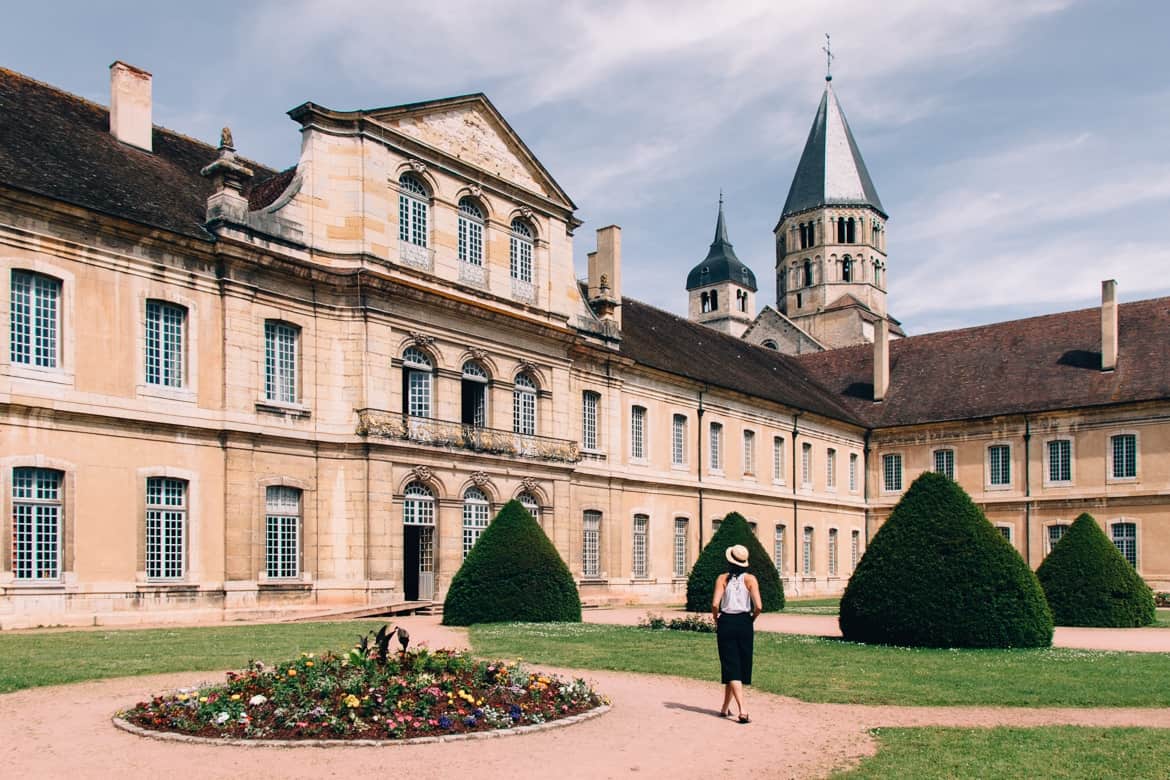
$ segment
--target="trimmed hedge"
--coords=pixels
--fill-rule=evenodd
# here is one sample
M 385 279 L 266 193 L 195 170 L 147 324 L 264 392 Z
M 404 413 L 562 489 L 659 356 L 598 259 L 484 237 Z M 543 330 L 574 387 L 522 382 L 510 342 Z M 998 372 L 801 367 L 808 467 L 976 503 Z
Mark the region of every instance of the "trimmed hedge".
M 1152 624 L 1155 618 L 1155 605 L 1153 593 L 1092 516 L 1084 512 L 1076 519 L 1037 570 L 1037 575 L 1058 626 L 1135 627 Z
M 446 596 L 442 624 L 447 625 L 466 625 L 497 622 L 581 622 L 581 605 L 579 595 L 570 571 L 538 524 L 517 500 L 506 503 L 483 532 L 452 581 Z
M 1049 647 L 1053 633 L 1052 616 L 1035 575 L 1011 545 L 995 529 L 957 483 L 942 475 L 928 471 L 914 481 L 872 540 L 850 580 L 840 604 L 839 626 L 846 640 L 904 646 L 972 648 Z
M 737 544 L 747 546 L 749 553 L 749 564 L 748 571 L 756 576 L 759 584 L 762 606 L 765 612 L 783 610 L 785 600 L 782 583 L 771 558 L 752 532 L 745 518 L 735 511 L 723 518 L 719 528 L 699 555 L 688 578 L 686 610 L 697 612 L 710 612 L 716 577 L 730 568 L 724 554 L 727 548 Z

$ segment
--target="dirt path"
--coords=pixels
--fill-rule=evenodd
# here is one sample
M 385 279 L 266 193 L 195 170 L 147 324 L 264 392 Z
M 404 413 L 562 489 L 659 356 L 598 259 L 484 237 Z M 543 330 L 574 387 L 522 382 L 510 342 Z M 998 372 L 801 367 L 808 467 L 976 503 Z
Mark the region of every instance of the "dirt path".
M 556 776 L 557 780 L 623 777 L 636 773 L 646 778 L 819 777 L 873 752 L 875 746 L 867 731 L 874 726 L 966 726 L 1066 724 L 1108 726 L 1149 726 L 1170 728 L 1170 709 L 1056 709 L 883 707 L 810 704 L 757 692 L 748 694 L 753 723 L 745 726 L 716 717 L 722 687 L 715 683 L 628 673 L 592 672 L 585 675 L 614 702 L 611 713 L 579 725 L 529 735 L 443 744 L 373 748 L 250 748 L 177 744 L 144 739 L 113 728 L 110 714 L 155 692 L 222 677 L 212 673 L 185 673 L 110 680 L 22 691 L 0 697 L 0 765 L 9 777 L 132 778 L 154 778 L 173 771 L 210 778 L 276 778 L 350 776 L 375 772 L 415 778 Z M 414 638 L 433 646 L 465 646 L 465 634 L 439 626 L 434 618 L 402 619 Z

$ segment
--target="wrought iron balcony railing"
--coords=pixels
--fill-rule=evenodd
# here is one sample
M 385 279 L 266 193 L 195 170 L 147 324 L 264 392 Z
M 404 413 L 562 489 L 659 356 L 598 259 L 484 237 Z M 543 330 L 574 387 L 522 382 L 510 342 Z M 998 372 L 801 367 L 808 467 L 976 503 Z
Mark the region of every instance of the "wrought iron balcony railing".
M 431 446 L 461 449 L 480 452 L 571 463 L 579 462 L 581 456 L 577 442 L 549 437 L 521 434 L 510 431 L 468 425 L 459 422 L 417 417 L 375 409 L 359 409 L 357 433 L 361 435 L 405 440 Z

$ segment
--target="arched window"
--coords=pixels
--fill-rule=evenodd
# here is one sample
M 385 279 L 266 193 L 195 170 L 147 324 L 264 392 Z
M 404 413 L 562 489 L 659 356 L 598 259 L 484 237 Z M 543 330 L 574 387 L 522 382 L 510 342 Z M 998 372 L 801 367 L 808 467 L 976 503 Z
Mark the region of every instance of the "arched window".
M 429 192 L 419 179 L 411 174 L 403 174 L 399 179 L 399 203 L 400 241 L 424 247 L 428 245 L 428 228 Z
M 410 347 L 403 353 L 403 413 L 414 417 L 431 418 L 432 401 L 433 364 L 428 355 L 417 347 Z
M 513 401 L 514 421 L 514 432 L 523 435 L 536 435 L 536 408 L 537 386 L 531 377 L 526 374 L 519 374 L 514 381 Z
M 811 260 L 806 259 L 803 264 L 803 286 L 808 287 L 813 286 L 813 273 Z
M 741 290 L 737 290 L 737 303 L 739 311 L 743 312 L 747 312 L 747 305 L 748 295 L 746 291 Z
M 836 233 L 837 243 L 846 243 L 846 226 L 843 218 L 837 218 L 833 220 L 836 227 Z
M 710 293 L 710 311 L 714 311 L 718 310 L 719 306 L 718 301 L 718 291 L 713 289 Z
M 514 219 L 511 224 L 510 255 L 510 272 L 513 279 L 528 283 L 533 283 L 533 233 L 531 227 L 521 219 Z
M 842 281 L 849 282 L 853 281 L 853 261 L 850 256 L 846 255 L 842 262 Z
M 465 559 L 489 522 L 489 504 L 486 496 L 479 488 L 471 487 L 465 491 L 463 498 L 463 555 Z
M 404 525 L 425 526 L 435 526 L 435 500 L 433 492 L 426 486 L 418 482 L 411 482 L 404 491 L 403 520 Z
M 700 297 L 701 301 L 701 312 L 706 313 L 710 311 L 710 297 L 708 292 L 702 292 Z
M 883 282 L 883 266 L 879 262 L 875 262 L 874 267 L 874 284 L 881 289 Z
M 461 381 L 461 397 L 462 407 L 461 422 L 465 425 L 471 425 L 477 427 L 485 427 L 487 423 L 487 413 L 486 409 L 489 375 L 485 368 L 478 361 L 470 360 L 463 363 Z
M 856 242 L 856 231 L 855 220 L 851 217 L 846 222 L 846 230 L 845 243 L 851 244 Z
M 523 492 L 516 498 L 521 504 L 538 523 L 541 523 L 540 507 L 539 503 L 535 497 L 529 492 Z
M 483 244 L 484 212 L 472 198 L 466 197 L 460 200 L 458 210 L 458 257 L 461 262 L 479 266 L 483 264 Z
M 763 341 L 762 345 L 766 348 L 774 350 L 778 350 L 778 343 L 771 339 Z

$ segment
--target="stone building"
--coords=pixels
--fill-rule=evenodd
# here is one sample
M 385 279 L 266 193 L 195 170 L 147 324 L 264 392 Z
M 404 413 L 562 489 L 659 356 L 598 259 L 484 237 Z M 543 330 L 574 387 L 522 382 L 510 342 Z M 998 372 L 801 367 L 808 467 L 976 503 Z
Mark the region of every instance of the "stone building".
M 1111 371 L 1092 365 L 1100 344 L 1091 311 L 1058 316 L 1042 328 L 1030 321 L 887 342 L 888 319 L 875 319 L 873 344 L 793 357 L 737 338 L 755 306 L 755 277 L 734 257 L 721 212 L 703 291 L 745 305 L 718 330 L 623 296 L 620 228 L 598 229 L 586 281 L 572 272 L 576 206 L 484 95 L 343 113 L 307 102 L 289 112 L 303 141 L 296 165 L 277 172 L 239 155 L 228 130 L 214 147 L 152 124 L 150 73 L 115 62 L 109 110 L 12 71 L 0 71 L 0 313 L 9 337 L 0 368 L 0 627 L 248 617 L 441 599 L 463 557 L 502 502 L 515 498 L 529 507 L 568 564 L 587 603 L 681 601 L 688 568 L 722 516 L 735 509 L 748 517 L 794 593 L 838 593 L 899 492 L 917 472 L 941 462 L 976 496 L 1035 566 L 1048 536 L 1082 507 L 1092 508 L 1149 581 L 1170 580 L 1166 547 L 1170 392 L 1164 346 L 1170 329 L 1167 300 L 1118 306 Z M 824 204 L 800 219 L 885 219 L 875 195 L 873 204 Z M 852 294 L 872 313 L 884 315 L 884 285 L 860 279 Z M 862 263 L 884 263 L 884 246 L 869 226 Z

